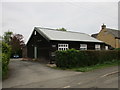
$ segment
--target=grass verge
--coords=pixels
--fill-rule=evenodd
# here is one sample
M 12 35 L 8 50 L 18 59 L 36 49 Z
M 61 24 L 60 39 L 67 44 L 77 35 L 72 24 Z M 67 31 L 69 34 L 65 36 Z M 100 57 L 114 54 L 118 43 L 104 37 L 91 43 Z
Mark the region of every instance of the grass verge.
M 120 65 L 120 61 L 118 62 L 115 61 L 111 62 L 107 62 L 103 64 L 99 64 L 92 66 L 78 67 L 68 68 L 70 69 L 66 68 L 53 67 L 51 68 L 62 70 L 69 70 L 81 72 L 86 72 L 98 69 L 100 69 L 108 67 L 116 66 Z

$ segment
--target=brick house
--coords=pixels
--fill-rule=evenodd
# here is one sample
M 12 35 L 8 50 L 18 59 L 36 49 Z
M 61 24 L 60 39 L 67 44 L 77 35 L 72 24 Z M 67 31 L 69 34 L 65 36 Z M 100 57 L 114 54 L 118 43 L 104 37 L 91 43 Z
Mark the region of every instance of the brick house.
M 120 30 L 110 29 L 111 28 L 106 28 L 106 25 L 103 24 L 101 27 L 101 29 L 99 33 L 93 34 L 91 36 L 97 39 L 102 41 L 111 46 L 114 48 L 120 48 Z

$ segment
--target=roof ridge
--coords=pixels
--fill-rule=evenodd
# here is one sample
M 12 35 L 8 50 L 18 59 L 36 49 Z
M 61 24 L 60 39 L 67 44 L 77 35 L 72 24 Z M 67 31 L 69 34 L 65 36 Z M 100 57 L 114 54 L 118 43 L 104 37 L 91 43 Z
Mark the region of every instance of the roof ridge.
M 57 30 L 55 29 L 48 28 L 40 27 L 34 27 L 37 28 L 45 29 L 52 30 Z
M 86 33 L 79 32 L 71 31 L 62 31 L 55 29 L 47 28 L 39 27 L 35 27 L 37 28 L 50 30 L 58 31 L 62 32 L 66 32 L 75 33 L 86 34 Z M 87 35 L 88 35 L 88 34 L 87 33 Z
M 108 30 L 120 31 L 120 30 L 116 29 L 106 28 Z

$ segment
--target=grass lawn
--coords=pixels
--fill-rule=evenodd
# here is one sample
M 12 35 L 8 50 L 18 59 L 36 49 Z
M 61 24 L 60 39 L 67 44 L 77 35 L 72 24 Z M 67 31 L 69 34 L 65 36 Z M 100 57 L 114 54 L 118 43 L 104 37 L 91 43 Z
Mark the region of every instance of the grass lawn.
M 120 66 L 120 61 L 118 62 L 111 62 L 107 62 L 103 64 L 99 64 L 92 66 L 78 67 L 73 68 L 75 67 L 71 68 L 68 69 L 66 68 L 52 67 L 52 68 L 64 70 L 71 70 L 81 72 L 85 72 L 92 71 L 92 70 L 106 68 L 107 67 L 118 66 L 118 63 L 119 63 Z

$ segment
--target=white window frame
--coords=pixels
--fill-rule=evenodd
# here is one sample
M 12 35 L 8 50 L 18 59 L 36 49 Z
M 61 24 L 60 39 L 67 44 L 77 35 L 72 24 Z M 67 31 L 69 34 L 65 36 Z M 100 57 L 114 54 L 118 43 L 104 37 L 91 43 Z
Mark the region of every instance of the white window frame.
M 95 50 L 101 50 L 101 48 L 100 44 L 95 44 Z
M 69 45 L 67 44 L 58 44 L 58 50 L 61 51 L 69 49 Z
M 105 46 L 105 50 L 108 50 L 109 49 L 108 46 Z
M 87 44 L 80 44 L 80 50 L 87 50 Z

